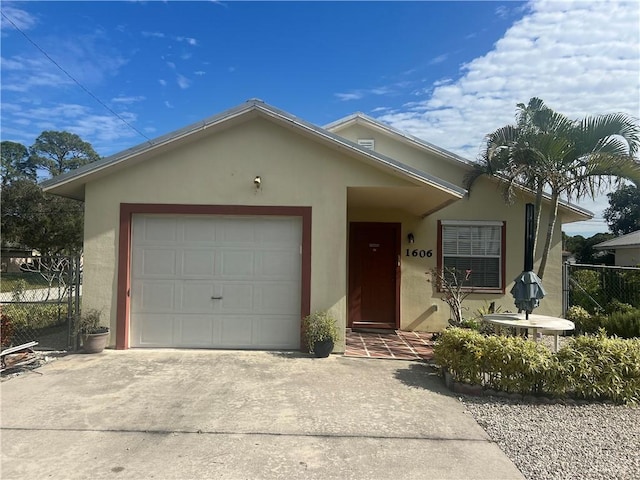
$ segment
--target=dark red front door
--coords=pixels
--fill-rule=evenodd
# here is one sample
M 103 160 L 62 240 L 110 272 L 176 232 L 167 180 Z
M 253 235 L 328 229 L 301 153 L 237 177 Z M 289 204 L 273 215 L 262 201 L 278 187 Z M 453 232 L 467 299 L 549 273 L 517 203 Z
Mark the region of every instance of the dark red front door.
M 349 255 L 349 327 L 398 328 L 399 308 L 399 271 L 400 223 L 351 223 L 350 228 Z

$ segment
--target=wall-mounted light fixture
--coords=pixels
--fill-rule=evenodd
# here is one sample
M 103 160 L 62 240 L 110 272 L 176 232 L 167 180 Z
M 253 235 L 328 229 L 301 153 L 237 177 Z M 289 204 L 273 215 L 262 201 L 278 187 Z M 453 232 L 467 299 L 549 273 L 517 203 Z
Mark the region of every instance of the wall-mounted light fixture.
M 409 233 L 407 237 L 408 243 L 411 244 L 415 243 L 415 238 L 413 233 Z
M 261 176 L 256 176 L 254 179 L 254 184 L 256 189 L 259 189 L 261 186 L 261 181 L 262 183 Z

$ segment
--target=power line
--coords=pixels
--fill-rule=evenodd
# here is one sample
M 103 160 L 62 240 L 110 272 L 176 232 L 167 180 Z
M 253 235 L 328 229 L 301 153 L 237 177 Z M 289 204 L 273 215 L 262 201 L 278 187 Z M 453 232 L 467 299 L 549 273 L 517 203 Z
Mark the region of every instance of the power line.
M 151 140 L 143 133 L 124 119 L 124 118 L 112 109 L 89 90 L 85 87 L 52 58 L 49 54 L 34 41 L 13 22 L 4 12 L 0 11 L 0 14 L 20 33 L 51 62 L 70 79 L 76 84 L 97 102 L 131 129 L 151 143 Z

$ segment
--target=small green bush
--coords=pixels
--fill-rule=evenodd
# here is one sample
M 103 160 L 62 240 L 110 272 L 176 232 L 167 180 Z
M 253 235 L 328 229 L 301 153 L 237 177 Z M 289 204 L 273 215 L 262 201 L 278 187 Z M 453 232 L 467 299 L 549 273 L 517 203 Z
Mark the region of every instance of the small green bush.
M 623 338 L 629 338 L 640 337 L 640 310 L 634 309 L 626 312 L 622 311 L 617 311 L 612 313 L 607 316 L 598 316 L 598 318 L 602 327 L 609 336 L 617 336 Z
M 305 342 L 309 352 L 313 352 L 315 342 L 322 341 L 330 339 L 334 342 L 338 341 L 340 337 L 337 327 L 337 320 L 329 312 L 323 311 L 317 311 L 305 317 L 302 321 L 302 329 L 304 333 Z
M 575 323 L 575 334 L 591 334 L 596 333 L 601 326 L 602 319 L 599 316 L 590 314 L 587 310 L 580 306 L 572 306 L 567 311 L 566 318 Z
M 633 312 L 634 308 L 631 304 L 621 302 L 616 299 L 612 299 L 605 307 L 605 312 L 609 314 L 614 313 L 628 313 Z
M 520 337 L 485 336 L 469 329 L 451 328 L 444 331 L 434 347 L 434 358 L 437 364 L 448 370 L 456 381 L 477 384 L 494 390 L 524 394 L 544 394 L 602 400 L 606 399 L 621 403 L 633 404 L 640 402 L 640 339 L 607 338 L 603 331 L 597 336 L 578 336 L 571 340 L 556 355 L 543 345 Z
M 557 361 L 556 368 L 557 381 L 561 381 L 564 386 L 564 390 L 580 398 L 600 400 L 610 399 L 616 402 L 634 404 L 640 402 L 640 339 L 629 339 L 607 338 L 603 330 L 597 336 L 580 336 L 575 338 L 559 351 L 556 356 Z
M 50 304 L 10 304 L 2 306 L 3 312 L 10 317 L 14 328 L 21 328 L 28 327 L 34 329 L 39 329 L 60 324 L 66 322 L 66 305 Z

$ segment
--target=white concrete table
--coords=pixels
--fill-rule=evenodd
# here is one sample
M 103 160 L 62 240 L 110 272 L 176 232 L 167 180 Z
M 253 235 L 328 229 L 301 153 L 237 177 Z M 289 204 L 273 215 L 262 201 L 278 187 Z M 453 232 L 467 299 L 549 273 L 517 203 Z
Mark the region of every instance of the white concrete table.
M 483 320 L 494 325 L 499 326 L 515 327 L 517 333 L 520 333 L 521 329 L 526 328 L 530 333 L 535 341 L 539 332 L 545 334 L 554 335 L 554 351 L 557 351 L 559 347 L 559 336 L 560 332 L 574 330 L 576 325 L 572 322 L 562 318 L 536 314 L 529 314 L 527 319 L 525 313 L 499 313 L 495 314 L 486 314 L 482 316 Z

